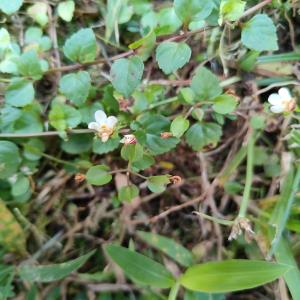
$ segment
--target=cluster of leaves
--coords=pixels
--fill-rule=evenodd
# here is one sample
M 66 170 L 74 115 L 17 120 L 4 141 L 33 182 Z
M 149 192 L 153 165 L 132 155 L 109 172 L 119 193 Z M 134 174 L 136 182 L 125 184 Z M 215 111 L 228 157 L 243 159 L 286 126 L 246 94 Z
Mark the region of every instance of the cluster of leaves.
M 131 178 L 142 179 L 149 192 L 161 194 L 175 181 L 171 174 L 148 172 L 151 167 L 155 167 L 158 156 L 170 152 L 183 145 L 197 153 L 216 147 L 222 139 L 225 126 L 238 120 L 239 96 L 227 87 L 242 80 L 242 72 L 250 72 L 270 58 L 279 59 L 276 55 L 262 56 L 262 52 L 279 50 L 276 26 L 267 13 L 254 13 L 262 8 L 257 1 L 227 0 L 173 0 L 161 6 L 146 0 L 108 0 L 106 4 L 100 0 L 96 7 L 96 16 L 101 16 L 105 25 L 100 31 L 92 16 L 82 27 L 75 22 L 82 13 L 75 1 L 35 1 L 31 4 L 21 0 L 0 0 L 0 8 L 4 21 L 0 28 L 0 86 L 3 90 L 3 100 L 0 113 L 0 215 L 4 216 L 0 224 L 0 244 L 7 252 L 14 252 L 24 257 L 28 254 L 25 234 L 16 219 L 28 226 L 33 226 L 23 217 L 35 195 L 36 183 L 41 184 L 38 177 L 44 159 L 60 164 L 71 174 L 80 176 L 89 184 L 96 187 L 106 185 L 113 181 L 115 174 L 126 173 L 127 182 L 114 191 L 113 203 L 117 208 L 140 196 L 140 181 Z M 224 293 L 255 287 L 274 280 L 284 274 L 292 294 L 295 286 L 290 274 L 295 271 L 294 262 L 281 255 L 286 244 L 282 238 L 299 183 L 300 171 L 292 166 L 281 194 L 283 201 L 277 203 L 269 222 L 278 226 L 275 234 L 271 229 L 268 238 L 275 236 L 269 255 L 276 255 L 278 264 L 254 260 L 229 260 L 196 265 L 197 261 L 189 250 L 164 237 L 139 232 L 139 237 L 188 269 L 177 279 L 161 264 L 137 252 L 115 245 L 105 247 L 106 252 L 138 286 L 148 285 L 159 288 L 171 288 L 169 299 L 175 299 L 180 286 L 186 287 L 185 300 L 198 299 L 206 293 Z M 90 253 L 58 265 L 34 266 L 27 262 L 15 268 L 6 265 L 0 273 L 0 291 L 4 299 L 13 296 L 12 283 L 15 275 L 28 282 L 48 282 L 61 279 L 80 268 L 94 253 Z M 262 167 L 267 178 L 272 178 L 280 175 L 279 157 L 264 146 L 255 146 L 254 150 L 255 166 Z M 100 110 L 117 117 L 118 121 L 107 141 L 101 140 L 98 133 L 88 129 L 89 123 L 93 122 L 95 112 Z M 242 147 L 225 172 L 218 178 L 228 195 L 239 194 L 243 189 L 241 184 L 229 179 L 247 155 L 246 147 Z M 264 110 L 253 117 L 251 127 L 258 136 L 265 127 L 265 121 L 270 115 L 267 105 Z M 193 44 L 202 33 L 207 33 L 207 52 L 199 54 Z M 225 76 L 219 76 L 206 63 L 219 58 Z M 292 9 L 292 3 L 269 3 L 272 9 L 287 13 Z M 19 40 L 14 30 L 21 17 L 25 32 Z M 297 130 L 292 130 L 290 142 L 294 149 L 300 144 Z M 134 142 L 121 144 L 122 135 L 130 133 L 134 138 Z M 239 70 L 241 76 L 228 77 L 228 66 Z M 107 157 L 114 154 L 119 170 Z M 231 46 L 226 39 L 228 32 L 232 33 Z M 48 90 L 44 87 L 49 80 L 53 86 Z M 57 136 L 54 148 L 50 136 Z M 6 207 L 22 209 L 13 212 Z M 289 59 L 299 59 L 294 53 Z M 34 284 L 32 294 L 37 294 Z M 169 89 L 176 84 L 178 89 Z M 116 53 L 117 48 L 125 51 Z M 8 232 L 15 232 L 9 238 Z M 242 272 L 244 280 L 239 278 Z

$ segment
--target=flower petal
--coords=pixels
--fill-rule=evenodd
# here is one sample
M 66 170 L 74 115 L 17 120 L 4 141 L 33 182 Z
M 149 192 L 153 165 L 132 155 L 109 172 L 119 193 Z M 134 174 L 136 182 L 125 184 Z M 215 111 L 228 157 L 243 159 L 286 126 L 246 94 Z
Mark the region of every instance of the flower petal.
M 268 102 L 273 105 L 276 105 L 281 103 L 282 101 L 282 99 L 280 95 L 276 93 L 272 93 L 274 94 L 270 94 L 268 98 Z
M 114 128 L 117 122 L 118 122 L 117 118 L 113 116 L 109 116 L 106 121 L 106 125 L 110 128 Z
M 284 106 L 282 105 L 274 105 L 270 107 L 270 111 L 274 113 L 280 113 L 284 112 Z
M 99 110 L 95 112 L 95 119 L 97 123 L 101 125 L 101 124 L 105 124 L 106 122 L 107 117 L 105 112 L 101 110 Z
M 292 98 L 290 93 L 289 89 L 282 87 L 284 88 L 280 88 L 278 92 L 278 93 L 282 99 L 286 100 L 290 100 Z
M 97 122 L 91 122 L 88 124 L 88 128 L 93 130 L 98 131 L 100 126 L 99 125 Z

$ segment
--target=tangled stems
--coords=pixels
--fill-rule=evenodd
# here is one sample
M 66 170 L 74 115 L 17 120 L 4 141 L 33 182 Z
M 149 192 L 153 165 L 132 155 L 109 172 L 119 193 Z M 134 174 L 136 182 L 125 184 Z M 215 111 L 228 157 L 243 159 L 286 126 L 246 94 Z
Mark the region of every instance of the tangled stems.
M 238 216 L 238 218 L 245 218 L 246 213 L 249 201 L 253 177 L 253 173 L 254 153 L 254 148 L 255 140 L 254 136 L 256 132 L 252 129 L 249 135 L 249 137 L 247 147 L 247 159 L 246 176 L 246 180 L 242 199 Z

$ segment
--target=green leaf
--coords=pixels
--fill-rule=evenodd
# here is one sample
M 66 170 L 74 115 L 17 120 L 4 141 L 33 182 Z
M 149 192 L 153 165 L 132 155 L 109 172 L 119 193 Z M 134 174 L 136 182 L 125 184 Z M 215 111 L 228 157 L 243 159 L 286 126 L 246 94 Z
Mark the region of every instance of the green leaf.
M 31 161 L 35 161 L 39 160 L 42 156 L 41 155 L 45 150 L 45 145 L 42 140 L 35 138 L 31 138 L 29 141 L 24 144 L 23 143 L 24 150 L 23 154 L 26 159 Z
M 9 15 L 14 13 L 18 11 L 22 5 L 23 4 L 23 0 L 1 0 L 0 3 L 0 10 L 4 13 Z
M 211 293 L 195 292 L 186 290 L 184 296 L 184 300 L 226 300 L 225 295 L 223 294 L 211 294 Z
M 143 152 L 143 147 L 138 143 L 136 144 L 132 144 L 124 145 L 121 150 L 121 155 L 123 159 L 129 161 L 130 163 L 132 162 L 139 161 L 143 156 L 144 150 Z
M 157 15 L 158 26 L 155 30 L 155 32 L 158 36 L 171 34 L 176 32 L 182 25 L 182 23 L 175 12 L 174 7 L 167 7 L 160 10 Z
M 68 105 L 61 103 L 55 102 L 57 103 L 53 103 L 49 114 L 49 120 L 51 125 L 55 128 L 60 131 L 63 131 L 69 128 L 73 128 L 80 124 L 81 120 L 81 115 L 79 111 L 78 111 L 74 108 Z
M 212 107 L 214 111 L 220 114 L 226 114 L 230 113 L 234 111 L 237 105 L 237 100 L 234 96 L 226 94 L 222 94 L 224 95 L 217 96 L 217 97 L 213 99 L 213 103 L 214 103 Z
M 16 181 L 12 185 L 12 189 L 11 191 L 13 196 L 16 197 L 20 196 L 28 191 L 30 187 L 30 183 L 29 178 L 21 174 L 19 174 Z
M 69 99 L 77 106 L 80 106 L 85 103 L 86 100 L 89 94 L 89 91 L 91 87 L 91 79 L 89 73 L 85 71 L 80 71 L 77 73 L 73 73 L 66 75 L 65 75 L 60 79 L 59 86 L 60 92 L 62 93 Z
M 237 21 L 242 15 L 244 11 L 246 3 L 245 1 L 237 0 L 222 0 L 220 6 L 220 10 L 221 20 L 233 21 Z
M 147 154 L 144 153 L 142 158 L 138 161 L 133 162 L 132 165 L 131 164 L 133 170 L 137 172 L 141 170 L 144 170 L 148 168 L 154 164 L 155 162 L 154 158 L 151 155 Z
M 197 21 L 202 20 L 209 16 L 212 11 L 214 7 L 214 5 L 213 1 L 209 0 L 174 0 L 174 5 L 175 11 L 178 16 L 182 21 L 183 23 L 188 24 L 192 21 Z
M 69 22 L 72 20 L 75 8 L 75 4 L 74 1 L 70 0 L 71 1 L 64 1 L 59 3 L 57 8 L 58 14 L 60 18 L 67 22 Z
M 174 72 L 180 68 L 181 68 L 190 60 L 191 54 L 191 50 L 189 46 L 185 43 L 183 42 L 179 43 L 173 42 L 163 42 L 157 47 L 156 52 L 156 59 L 158 63 L 160 69 L 162 69 L 165 74 L 169 74 Z
M 198 68 L 195 75 L 193 76 L 191 86 L 192 90 L 194 91 L 197 96 L 196 97 L 196 101 L 207 100 L 209 100 L 218 96 L 222 93 L 222 89 L 220 86 L 218 78 L 211 71 L 204 67 L 199 67 L 201 68 Z
M 96 39 L 93 30 L 89 28 L 81 29 L 75 33 L 69 38 L 67 39 L 63 48 L 63 51 L 66 57 L 68 57 L 71 61 L 75 62 L 84 63 L 90 62 L 95 60 L 97 53 L 97 48 Z
M 103 143 L 101 140 L 102 139 L 94 139 L 93 146 L 93 152 L 99 154 L 104 154 L 112 151 L 118 148 L 120 144 L 120 140 L 119 136 L 115 137 L 111 137 L 108 141 Z
M 170 128 L 171 132 L 175 137 L 180 138 L 189 127 L 189 121 L 185 118 L 182 116 L 178 116 L 172 121 L 171 126 Z
M 24 281 L 35 282 L 50 282 L 59 280 L 67 276 L 78 269 L 93 255 L 95 251 L 92 251 L 88 253 L 73 260 L 64 263 L 47 265 L 42 266 L 28 265 L 24 265 L 20 266 L 18 271 L 20 276 Z
M 152 176 L 148 178 L 147 182 L 147 186 L 151 192 L 156 193 L 161 193 L 165 191 L 166 187 L 166 185 L 170 183 L 169 175 L 160 175 L 158 176 Z
M 18 107 L 22 107 L 27 105 L 33 102 L 35 93 L 34 88 L 32 82 L 29 81 L 25 79 L 18 78 L 14 78 L 11 82 L 7 88 L 5 92 L 5 102 L 10 105 Z
M 2 179 L 6 179 L 10 177 L 16 173 L 18 169 L 21 162 L 21 159 L 18 147 L 13 143 L 9 141 L 0 141 L 0 178 Z
M 129 97 L 140 83 L 143 75 L 144 65 L 141 59 L 136 56 L 134 56 L 128 59 L 123 58 L 115 61 L 111 68 L 110 74 L 112 83 L 114 88 L 126 97 Z
M 87 134 L 84 134 L 80 135 L 72 135 L 67 139 L 69 140 L 64 140 L 61 145 L 61 148 L 66 152 L 72 154 L 79 154 L 84 153 L 89 151 L 92 147 L 93 138 L 92 135 Z
M 192 253 L 187 249 L 173 240 L 173 239 L 168 238 L 157 234 L 140 231 L 138 231 L 137 234 L 139 237 L 150 245 L 157 249 L 161 251 L 180 264 L 187 267 L 191 265 L 192 265 L 193 261 L 194 261 Z
M 242 35 L 241 40 L 244 45 L 250 49 L 258 51 L 267 51 L 278 50 L 277 38 L 276 29 L 272 20 L 267 15 L 263 14 L 256 15 L 245 24 L 244 25 L 242 31 Z
M 174 280 L 172 276 L 168 270 L 162 265 L 143 255 L 120 246 L 114 245 L 107 245 L 105 249 L 114 262 L 118 264 L 122 268 L 126 274 L 135 280 L 141 283 L 149 285 L 153 287 L 164 288 L 170 288 L 174 284 Z
M 27 9 L 27 12 L 30 17 L 42 27 L 46 27 L 44 26 L 47 25 L 48 21 L 48 7 L 47 3 L 46 3 L 39 1 L 35 3 Z
M 119 191 L 118 192 L 118 197 L 119 201 L 124 202 L 122 201 L 126 201 L 128 202 L 132 200 L 133 199 L 138 196 L 139 192 L 139 190 L 137 186 L 135 185 L 128 185 L 130 186 L 125 186 L 121 187 Z
M 28 77 L 32 77 L 34 79 L 40 79 L 42 76 L 43 72 L 40 61 L 35 50 L 31 50 L 24 52 L 20 57 L 17 63 L 19 73 L 24 76 Z
M 176 147 L 180 140 L 174 137 L 172 137 L 165 139 L 159 136 L 149 133 L 147 133 L 146 136 L 146 144 L 150 151 L 153 155 L 157 155 L 165 153 Z
M 291 268 L 288 265 L 272 263 L 271 262 L 250 260 L 237 259 L 235 260 L 231 260 L 216 262 L 210 262 L 193 266 L 187 269 L 180 279 L 180 283 L 186 288 L 195 291 L 212 292 L 210 293 L 230 292 L 253 288 L 270 282 L 285 274 Z
M 214 123 L 197 123 L 190 127 L 190 128 L 186 133 L 186 137 L 187 143 L 191 146 L 194 151 L 198 151 L 202 150 L 205 146 L 207 146 L 211 144 L 215 146 L 218 142 L 222 134 L 222 132 L 221 128 L 218 124 Z
M 285 238 L 281 238 L 275 251 L 276 262 L 284 264 L 291 266 L 291 268 L 288 272 L 284 274 L 284 279 L 287 285 L 292 296 L 292 299 L 300 299 L 300 273 L 297 262 L 296 261 L 293 255 L 293 253 L 291 247 L 288 242 L 289 241 Z
M 103 165 L 96 165 L 98 166 L 94 166 L 89 169 L 86 175 L 87 182 L 93 185 L 100 186 L 106 184 L 112 180 L 112 175 L 108 173 L 109 168 L 107 166 Z

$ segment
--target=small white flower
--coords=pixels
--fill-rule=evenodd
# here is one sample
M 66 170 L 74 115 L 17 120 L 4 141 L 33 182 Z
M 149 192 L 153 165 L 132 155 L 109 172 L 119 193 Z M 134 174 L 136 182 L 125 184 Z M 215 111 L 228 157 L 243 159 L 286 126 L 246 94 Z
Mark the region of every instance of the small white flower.
M 97 122 L 92 122 L 88 124 L 88 128 L 96 131 L 97 135 L 101 138 L 102 142 L 106 142 L 113 133 L 115 129 L 118 120 L 115 116 L 111 116 L 107 117 L 106 113 L 101 110 L 99 110 L 95 112 L 95 121 Z
M 278 93 L 274 93 L 270 95 L 269 94 L 268 101 L 271 105 L 270 109 L 272 113 L 277 113 L 290 112 L 294 110 L 296 106 L 296 102 L 295 101 L 292 97 L 289 90 L 286 88 L 279 88 Z
M 136 144 L 137 142 L 137 141 L 136 137 L 132 134 L 127 134 L 129 135 L 124 135 L 124 136 L 120 141 L 120 143 L 124 143 L 125 145 L 132 144 Z

